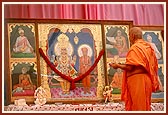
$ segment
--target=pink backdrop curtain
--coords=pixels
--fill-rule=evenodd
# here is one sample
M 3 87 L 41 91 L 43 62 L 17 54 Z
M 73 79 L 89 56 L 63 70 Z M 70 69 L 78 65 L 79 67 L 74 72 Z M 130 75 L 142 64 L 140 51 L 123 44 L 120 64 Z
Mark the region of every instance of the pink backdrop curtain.
M 4 17 L 7 18 L 28 18 L 49 19 L 82 19 L 101 20 L 133 20 L 134 25 L 164 25 L 164 8 L 163 4 L 5 4 L 4 7 Z

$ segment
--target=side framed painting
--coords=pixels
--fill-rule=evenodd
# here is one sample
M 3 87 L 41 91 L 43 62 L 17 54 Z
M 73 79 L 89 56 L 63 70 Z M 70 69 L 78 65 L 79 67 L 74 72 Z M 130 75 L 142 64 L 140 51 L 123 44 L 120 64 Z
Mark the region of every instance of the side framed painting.
M 5 60 L 4 71 L 4 85 L 6 85 L 4 90 L 4 94 L 6 94 L 6 99 L 7 103 L 14 103 L 15 101 L 16 100 L 21 99 L 25 99 L 26 102 L 31 103 L 34 101 L 34 93 L 36 89 L 40 83 L 40 80 L 37 74 L 38 72 L 37 65 L 36 45 L 36 41 L 35 24 L 30 21 L 25 21 L 17 19 L 7 19 L 5 22 L 5 37 L 4 41 L 6 45 L 4 49 L 5 52 L 4 57 L 6 61 Z
M 143 39 L 151 44 L 151 45 L 155 52 L 156 56 L 156 57 L 158 60 L 158 73 L 160 85 L 160 90 L 159 90 L 154 93 L 152 93 L 152 100 L 155 102 L 163 102 L 164 100 L 164 93 L 166 90 L 165 91 L 166 83 L 165 85 L 166 80 L 165 82 L 166 79 L 164 74 L 166 70 L 164 68 L 165 63 L 165 59 L 164 58 L 166 54 L 165 54 L 164 37 L 164 26 L 136 26 L 141 28 L 143 33 Z
M 113 100 L 116 101 L 120 101 L 121 89 L 122 83 L 123 71 L 120 69 L 114 69 L 108 65 L 112 62 L 119 63 L 125 63 L 126 59 L 126 56 L 128 51 L 130 47 L 129 36 L 129 29 L 133 26 L 133 22 L 131 21 L 115 21 L 113 22 L 105 22 L 103 26 L 104 34 L 104 49 L 106 50 L 105 55 L 105 73 L 107 77 L 106 85 L 112 87 L 113 89 L 112 93 L 113 95 Z

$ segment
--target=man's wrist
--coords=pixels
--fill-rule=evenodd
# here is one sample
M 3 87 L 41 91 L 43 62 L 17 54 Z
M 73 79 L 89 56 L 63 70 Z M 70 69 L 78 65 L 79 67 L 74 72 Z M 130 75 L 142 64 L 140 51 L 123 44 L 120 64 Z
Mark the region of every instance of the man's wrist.
M 119 67 L 120 69 L 120 64 L 118 63 L 116 63 L 118 69 Z

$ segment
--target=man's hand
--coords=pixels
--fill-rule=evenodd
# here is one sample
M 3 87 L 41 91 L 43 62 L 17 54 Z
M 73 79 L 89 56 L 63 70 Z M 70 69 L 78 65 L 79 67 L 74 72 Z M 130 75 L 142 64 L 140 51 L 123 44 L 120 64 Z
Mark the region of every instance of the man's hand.
M 119 68 L 119 64 L 115 63 L 109 63 L 109 65 L 115 69 Z

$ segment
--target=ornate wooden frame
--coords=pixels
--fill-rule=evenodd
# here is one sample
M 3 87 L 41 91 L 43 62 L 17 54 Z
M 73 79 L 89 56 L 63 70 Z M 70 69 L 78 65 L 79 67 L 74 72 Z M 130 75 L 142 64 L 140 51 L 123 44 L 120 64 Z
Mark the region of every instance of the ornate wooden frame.
M 12 69 L 9 69 L 13 67 L 11 63 L 32 63 L 36 65 L 35 70 L 37 71 L 33 72 L 37 74 L 37 88 L 41 85 L 45 87 L 47 89 L 49 89 L 49 85 L 43 83 L 49 79 L 47 77 L 41 76 L 41 75 L 43 71 L 41 64 L 45 64 L 44 60 L 40 57 L 39 50 L 38 48 L 42 48 L 44 52 L 45 50 L 45 40 L 48 40 L 47 39 L 43 37 L 47 35 L 44 29 L 44 28 L 48 27 L 46 28 L 50 29 L 55 26 L 61 28 L 62 25 L 69 25 L 74 27 L 77 28 L 76 24 L 77 25 L 79 25 L 84 28 L 87 27 L 93 28 L 92 29 L 94 33 L 93 34 L 98 38 L 95 38 L 97 54 L 95 55 L 99 55 L 98 54 L 101 49 L 106 49 L 105 46 L 106 41 L 105 40 L 106 36 L 105 34 L 105 30 L 106 26 L 112 26 L 110 25 L 118 26 L 122 26 L 127 25 L 129 30 L 129 28 L 132 27 L 132 21 L 128 21 L 106 20 L 107 21 L 101 20 L 78 20 L 58 19 L 5 19 L 5 33 L 4 38 L 8 38 L 9 39 L 4 39 L 4 43 L 6 44 L 4 51 L 5 52 L 4 57 L 6 60 L 4 64 L 5 71 L 4 72 L 5 79 L 4 83 L 7 84 L 6 88 L 5 90 L 10 92 L 6 92 L 7 99 L 6 100 L 8 104 L 13 103 L 15 99 L 24 98 L 25 98 L 28 103 L 33 103 L 34 101 L 34 97 L 26 97 L 26 98 L 22 96 L 17 98 L 13 98 L 10 93 L 12 89 L 11 84 L 11 72 L 7 72 Z M 21 59 L 17 58 L 11 58 L 10 49 L 10 35 L 9 28 L 8 24 L 12 24 L 11 23 L 16 25 L 33 24 L 34 30 L 35 46 L 35 50 L 36 56 L 33 58 L 25 58 Z M 50 98 L 51 94 L 48 95 L 47 102 L 50 103 L 54 103 L 58 102 L 65 103 L 95 103 L 104 100 L 102 95 L 104 86 L 109 85 L 107 75 L 107 65 L 103 63 L 107 63 L 106 55 L 106 51 L 103 57 L 98 64 L 98 76 L 99 81 L 97 89 L 97 98 L 93 100 L 94 99 L 68 99 L 64 100 L 60 99 L 55 100 Z M 118 101 L 121 98 L 116 95 L 113 97 L 117 97 L 114 100 Z

